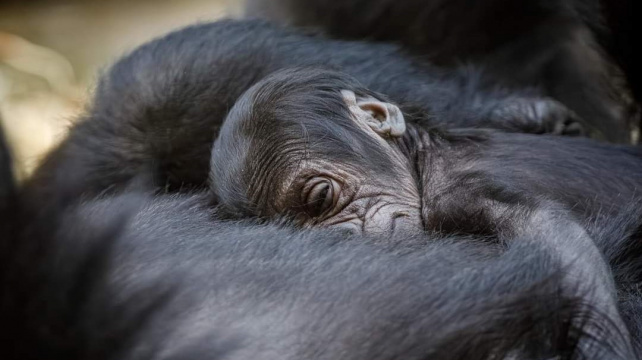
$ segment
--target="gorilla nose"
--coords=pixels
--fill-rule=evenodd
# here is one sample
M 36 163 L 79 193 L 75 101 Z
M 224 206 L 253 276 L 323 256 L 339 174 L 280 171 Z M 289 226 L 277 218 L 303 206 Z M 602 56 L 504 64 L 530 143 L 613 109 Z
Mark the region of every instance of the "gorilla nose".
M 379 216 L 375 218 L 371 218 L 366 224 L 365 229 L 366 233 L 379 234 L 388 234 L 417 232 L 421 230 L 421 223 L 406 212 L 395 212 L 384 216 Z
M 404 213 L 396 213 L 393 214 L 390 232 L 394 234 L 399 233 L 413 231 L 417 231 L 419 228 L 416 221 L 413 220 L 408 214 Z

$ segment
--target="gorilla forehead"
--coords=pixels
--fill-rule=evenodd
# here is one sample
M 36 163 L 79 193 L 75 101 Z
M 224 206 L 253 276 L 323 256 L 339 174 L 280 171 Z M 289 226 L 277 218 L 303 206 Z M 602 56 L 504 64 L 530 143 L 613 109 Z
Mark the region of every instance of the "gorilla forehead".
M 306 155 L 319 156 L 337 161 L 355 162 L 362 165 L 368 159 L 372 159 L 374 164 L 385 163 L 388 157 L 376 158 L 381 152 L 380 144 L 370 136 L 366 136 L 353 120 L 350 112 L 341 94 L 341 90 L 350 90 L 359 95 L 372 95 L 369 91 L 361 87 L 359 83 L 347 75 L 329 70 L 314 68 L 298 68 L 277 72 L 257 84 L 246 92 L 235 105 L 229 115 L 225 125 L 229 124 L 236 128 L 233 135 L 250 139 L 254 152 L 275 151 L 304 151 Z

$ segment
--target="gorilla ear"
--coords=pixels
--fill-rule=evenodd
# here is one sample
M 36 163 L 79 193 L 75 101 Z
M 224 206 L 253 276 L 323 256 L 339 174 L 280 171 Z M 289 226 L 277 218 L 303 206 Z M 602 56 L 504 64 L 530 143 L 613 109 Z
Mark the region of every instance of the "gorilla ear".
M 378 100 L 372 97 L 361 97 L 357 98 L 354 92 L 349 90 L 342 90 L 341 93 L 344 100 L 355 118 L 364 123 L 381 136 L 399 137 L 403 135 L 406 129 L 405 121 L 402 113 L 398 107 L 392 104 Z

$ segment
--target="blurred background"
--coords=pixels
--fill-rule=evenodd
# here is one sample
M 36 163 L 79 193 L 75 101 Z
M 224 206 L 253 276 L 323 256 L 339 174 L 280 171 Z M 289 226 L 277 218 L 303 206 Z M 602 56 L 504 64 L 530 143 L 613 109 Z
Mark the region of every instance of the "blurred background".
M 237 15 L 240 9 L 241 0 L 0 0 L 0 118 L 8 139 L 13 148 L 17 176 L 22 179 L 31 172 L 45 153 L 64 137 L 66 130 L 81 113 L 93 90 L 93 86 L 101 72 L 122 55 L 148 40 L 189 24 Z

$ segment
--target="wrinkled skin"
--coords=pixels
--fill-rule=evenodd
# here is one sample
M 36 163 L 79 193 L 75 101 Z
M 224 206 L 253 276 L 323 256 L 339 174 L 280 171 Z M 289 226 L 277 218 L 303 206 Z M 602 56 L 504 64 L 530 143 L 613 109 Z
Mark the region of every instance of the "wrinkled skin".
M 642 160 L 637 148 L 600 144 L 596 141 L 473 130 L 442 132 L 404 124 L 404 113 L 382 96 L 368 91 L 343 74 L 323 70 L 301 69 L 279 72 L 259 83 L 245 93 L 229 113 L 213 150 L 211 181 L 213 192 L 223 208 L 235 215 L 267 218 L 290 217 L 307 226 L 334 226 L 367 233 L 398 231 L 479 234 L 494 237 L 514 236 L 524 224 L 514 220 L 519 205 L 553 201 L 565 205 L 587 221 L 617 213 L 637 200 L 637 188 L 642 185 Z
M 337 226 L 352 232 L 380 233 L 396 230 L 415 230 L 421 228 L 421 212 L 420 193 L 413 171 L 413 165 L 395 142 L 406 130 L 403 115 L 395 105 L 378 100 L 366 93 L 357 93 L 346 88 L 340 93 L 318 92 L 311 97 L 317 100 L 306 104 L 304 108 L 298 109 L 300 102 L 282 99 L 282 114 L 277 111 L 271 112 L 275 99 L 259 85 L 244 95 L 231 111 L 213 151 L 213 163 L 212 183 L 221 202 L 231 213 L 272 217 L 287 214 L 305 225 Z M 339 121 L 338 126 L 319 123 L 306 124 L 284 121 L 283 115 L 293 112 L 322 111 L 332 99 L 339 105 L 337 113 L 327 115 Z M 298 84 L 302 86 L 320 74 L 310 70 L 299 74 Z M 238 159 L 240 162 L 219 161 L 218 159 Z M 302 113 L 301 118 L 312 115 Z M 344 160 L 337 164 L 336 158 Z

